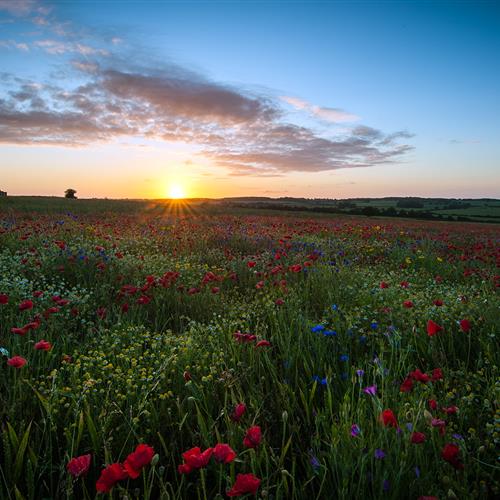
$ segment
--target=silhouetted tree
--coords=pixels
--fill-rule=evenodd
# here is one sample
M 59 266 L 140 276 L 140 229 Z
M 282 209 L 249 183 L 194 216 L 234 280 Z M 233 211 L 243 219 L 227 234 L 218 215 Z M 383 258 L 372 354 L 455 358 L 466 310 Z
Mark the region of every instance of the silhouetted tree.
M 75 196 L 77 191 L 73 189 L 70 188 L 65 191 L 65 198 L 74 199 L 77 197 Z

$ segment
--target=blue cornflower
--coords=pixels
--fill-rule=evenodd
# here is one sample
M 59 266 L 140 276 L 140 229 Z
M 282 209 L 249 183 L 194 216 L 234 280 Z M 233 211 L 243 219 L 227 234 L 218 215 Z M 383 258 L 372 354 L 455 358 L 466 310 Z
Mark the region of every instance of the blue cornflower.
M 331 307 L 333 311 L 337 311 L 338 309 L 338 308 L 337 304 L 333 304 Z
M 372 321 L 374 322 L 371 322 L 370 327 L 374 330 L 376 330 L 378 327 L 378 323 L 376 321 Z
M 312 380 L 320 384 L 321 385 L 327 385 L 328 379 L 327 381 L 327 377 L 323 378 L 317 375 L 314 375 Z
M 349 360 L 349 356 L 346 354 L 344 354 L 339 357 L 340 361 L 345 362 L 347 362 Z
M 382 449 L 379 449 L 377 448 L 374 453 L 374 457 L 377 459 L 381 460 L 385 458 L 386 454 L 385 453 Z
M 311 328 L 311 332 L 315 333 L 320 332 L 321 332 L 326 329 L 324 325 L 319 324 Z
M 323 333 L 323 335 L 328 337 L 329 336 L 336 336 L 337 334 L 337 332 L 333 330 L 324 330 Z

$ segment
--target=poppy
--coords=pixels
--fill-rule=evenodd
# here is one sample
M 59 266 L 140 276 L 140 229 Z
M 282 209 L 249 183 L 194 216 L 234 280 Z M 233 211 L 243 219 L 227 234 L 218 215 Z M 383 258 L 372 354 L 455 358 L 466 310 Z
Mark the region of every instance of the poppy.
M 432 399 L 428 401 L 428 403 L 430 408 L 435 411 L 438 407 L 436 400 Z
M 26 365 L 27 361 L 26 359 L 20 356 L 12 356 L 14 357 L 8 359 L 7 362 L 8 365 L 13 367 L 16 368 L 21 368 Z
M 389 284 L 383 281 L 380 284 L 380 288 L 383 289 L 385 289 L 389 287 Z
M 12 328 L 11 329 L 11 333 L 23 336 L 28 332 L 28 329 L 25 327 L 20 328 L 18 327 L 14 327 Z
M 20 311 L 29 310 L 33 308 L 33 302 L 30 300 L 29 299 L 22 301 L 19 305 L 19 309 Z
M 397 427 L 397 421 L 396 417 L 394 413 L 391 409 L 385 409 L 380 415 L 380 419 L 384 426 L 395 427 Z
M 77 478 L 87 473 L 89 469 L 91 461 L 91 454 L 87 454 L 81 456 L 72 458 L 68 463 L 66 467 L 67 470 L 73 478 Z
M 403 382 L 400 387 L 400 391 L 403 392 L 409 392 L 412 390 L 413 386 L 413 380 L 409 375 Z
M 261 482 L 261 480 L 254 475 L 255 474 L 237 474 L 236 480 L 234 484 L 231 489 L 227 492 L 227 496 L 231 497 L 240 496 L 249 493 L 255 495 L 256 494 Z
M 260 340 L 262 341 L 257 342 L 255 346 L 256 347 L 266 347 L 271 346 L 271 343 L 269 341 L 265 340 Z
M 444 447 L 441 453 L 442 458 L 449 463 L 456 469 L 463 469 L 464 467 L 460 461 L 459 456 L 460 448 L 455 444 L 451 443 L 447 443 Z
M 152 459 L 154 455 L 154 450 L 152 447 L 145 444 L 140 444 L 136 447 L 135 451 L 128 455 L 123 465 L 130 478 L 135 479 L 140 475 L 141 471 L 145 466 L 150 464 Z
M 413 308 L 413 302 L 410 300 L 406 300 L 403 302 L 403 306 L 406 308 Z
M 411 443 L 416 444 L 420 444 L 425 442 L 426 440 L 426 436 L 424 433 L 418 432 L 413 432 L 411 436 Z
M 443 327 L 439 325 L 432 320 L 428 320 L 427 325 L 427 334 L 431 337 L 438 333 L 438 332 L 443 331 Z
M 231 417 L 232 421 L 239 422 L 241 418 L 244 414 L 246 411 L 246 405 L 243 403 L 238 403 L 235 407 L 233 413 Z
M 214 447 L 213 454 L 214 457 L 217 462 L 227 464 L 231 462 L 236 458 L 236 454 L 232 448 L 227 444 L 219 443 Z
M 10 297 L 6 294 L 2 294 L 4 293 L 0 294 L 0 305 L 3 305 L 8 304 L 9 298 Z
M 181 474 L 188 473 L 194 470 L 202 468 L 207 466 L 210 459 L 213 453 L 213 448 L 207 448 L 203 453 L 199 447 L 194 447 L 187 451 L 182 454 L 184 461 L 184 463 L 179 466 L 178 470 Z
M 413 370 L 415 371 L 410 372 L 409 376 L 416 380 L 420 382 L 425 383 L 429 382 L 430 378 L 427 374 L 423 373 L 420 369 Z
M 261 442 L 262 438 L 261 428 L 258 426 L 251 426 L 247 431 L 243 441 L 244 446 L 248 448 L 254 448 L 258 447 Z
M 107 493 L 120 481 L 124 480 L 128 478 L 128 474 L 120 463 L 113 463 L 108 466 L 102 471 L 100 476 L 96 484 L 96 488 L 97 492 L 102 493 Z
M 442 380 L 443 378 L 443 374 L 441 369 L 439 368 L 434 368 L 432 372 L 432 379 L 433 383 L 435 381 Z
M 467 319 L 463 319 L 459 321 L 460 329 L 465 333 L 469 332 L 471 328 L 471 322 Z
M 52 344 L 49 342 L 45 340 L 40 340 L 39 342 L 35 343 L 34 348 L 37 350 L 41 350 L 48 351 L 52 349 Z

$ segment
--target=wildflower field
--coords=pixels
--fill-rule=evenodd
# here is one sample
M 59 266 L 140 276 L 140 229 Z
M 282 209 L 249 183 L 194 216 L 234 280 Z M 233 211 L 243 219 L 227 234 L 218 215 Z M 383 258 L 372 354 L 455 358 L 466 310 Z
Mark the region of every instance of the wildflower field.
M 0 499 L 47 498 L 212 499 L 242 496 L 273 499 L 363 499 L 498 498 L 500 494 L 499 262 L 499 225 L 439 223 L 385 219 L 281 216 L 177 210 L 120 212 L 103 205 L 98 211 L 79 210 L 79 199 L 71 210 L 21 211 L 21 205 L 0 212 Z

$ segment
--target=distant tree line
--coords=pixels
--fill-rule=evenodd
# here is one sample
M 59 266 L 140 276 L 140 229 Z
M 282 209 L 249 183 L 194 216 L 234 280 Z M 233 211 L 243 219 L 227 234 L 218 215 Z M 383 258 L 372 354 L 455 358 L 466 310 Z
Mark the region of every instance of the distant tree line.
M 294 205 L 271 202 L 248 202 L 244 203 L 234 202 L 227 203 L 233 207 L 261 209 L 268 210 L 301 211 L 316 213 L 328 213 L 353 215 L 389 217 L 397 217 L 428 220 L 457 221 L 471 221 L 470 217 L 444 214 L 438 214 L 425 210 L 420 210 L 416 211 L 412 210 L 398 209 L 395 207 L 389 207 L 385 208 L 372 206 L 360 207 L 351 202 L 340 202 L 335 206 L 316 206 Z M 417 207 L 407 207 L 410 208 L 419 208 Z

